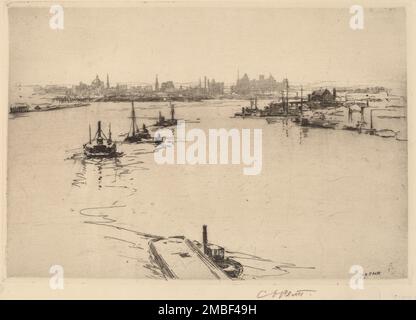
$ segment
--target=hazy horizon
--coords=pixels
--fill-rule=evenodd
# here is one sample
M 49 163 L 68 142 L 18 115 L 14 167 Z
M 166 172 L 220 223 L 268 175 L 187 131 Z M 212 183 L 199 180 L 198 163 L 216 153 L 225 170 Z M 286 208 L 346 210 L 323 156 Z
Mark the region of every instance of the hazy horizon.
M 403 85 L 406 80 L 406 17 L 404 8 L 390 9 L 366 9 L 364 30 L 353 30 L 348 26 L 351 15 L 348 9 L 215 8 L 180 7 L 86 8 L 68 8 L 64 7 L 65 19 L 64 30 L 55 31 L 49 28 L 50 8 L 10 8 L 9 13 L 10 57 L 10 85 L 63 84 L 91 83 L 97 73 L 102 80 L 109 74 L 111 84 L 122 83 L 140 83 L 153 84 L 157 73 L 161 82 L 171 80 L 176 83 L 195 84 L 205 76 L 227 84 L 234 84 L 239 70 L 240 77 L 246 72 L 250 78 L 258 78 L 259 74 L 272 75 L 279 81 L 285 77 L 292 83 L 308 83 L 331 82 L 350 85 L 396 83 Z

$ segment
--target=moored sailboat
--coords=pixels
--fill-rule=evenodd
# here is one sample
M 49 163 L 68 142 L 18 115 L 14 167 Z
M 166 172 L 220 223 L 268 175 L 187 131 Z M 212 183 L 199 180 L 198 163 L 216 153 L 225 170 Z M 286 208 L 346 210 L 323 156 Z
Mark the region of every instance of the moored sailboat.
M 139 142 L 143 140 L 148 140 L 152 139 L 148 129 L 147 129 L 145 124 L 143 124 L 142 130 L 140 130 L 136 122 L 136 118 L 134 106 L 134 102 L 132 100 L 131 121 L 131 130 L 127 135 L 125 139 L 126 142 L 134 143 L 135 142 Z

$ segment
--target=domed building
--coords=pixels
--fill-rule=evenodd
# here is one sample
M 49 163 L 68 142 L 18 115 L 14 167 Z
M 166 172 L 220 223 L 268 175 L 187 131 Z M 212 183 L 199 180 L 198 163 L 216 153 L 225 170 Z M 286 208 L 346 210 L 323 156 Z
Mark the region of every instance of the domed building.
M 104 87 L 104 82 L 100 80 L 98 75 L 96 75 L 96 78 L 92 81 L 91 86 L 93 88 L 99 88 Z

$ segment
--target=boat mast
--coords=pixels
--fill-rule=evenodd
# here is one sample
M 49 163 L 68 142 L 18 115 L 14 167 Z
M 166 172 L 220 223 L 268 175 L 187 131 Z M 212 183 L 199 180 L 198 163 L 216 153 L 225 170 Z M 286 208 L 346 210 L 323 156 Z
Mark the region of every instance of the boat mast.
M 91 126 L 89 123 L 89 144 L 93 143 L 92 142 L 91 135 Z
M 109 123 L 109 139 L 107 140 L 111 140 L 111 123 Z
M 287 77 L 286 79 L 286 99 L 287 103 L 286 108 L 286 115 L 288 114 L 289 104 L 289 94 L 288 96 L 289 90 L 289 85 Z
M 301 116 L 303 113 L 303 86 L 301 86 L 301 99 L 300 112 Z
M 370 129 L 373 129 L 373 113 L 374 109 L 371 109 L 370 112 Z
M 170 102 L 169 102 L 171 106 L 171 119 L 174 120 L 174 116 L 175 112 L 174 108 L 174 104 L 173 104 Z
M 134 107 L 134 101 L 132 101 L 132 109 L 131 114 L 132 122 L 132 126 L 133 136 L 136 132 L 136 123 L 135 125 L 136 119 Z
M 361 121 L 364 122 L 364 110 L 365 108 L 361 106 Z M 367 96 L 366 106 L 368 109 L 369 105 L 369 99 Z M 371 120 L 372 122 L 372 119 Z

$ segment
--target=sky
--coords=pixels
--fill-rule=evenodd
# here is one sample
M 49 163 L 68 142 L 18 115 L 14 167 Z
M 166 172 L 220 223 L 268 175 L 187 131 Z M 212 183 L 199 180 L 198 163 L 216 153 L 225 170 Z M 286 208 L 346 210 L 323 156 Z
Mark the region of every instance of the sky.
M 170 80 L 180 83 L 198 82 L 199 78 L 204 76 L 228 83 L 235 82 L 238 70 L 241 77 L 245 72 L 252 78 L 258 78 L 259 74 L 272 75 L 279 80 L 287 76 L 292 83 L 316 83 L 322 81 L 332 81 L 340 83 L 379 83 L 404 81 L 406 77 L 406 17 L 404 9 L 366 9 L 364 13 L 364 30 L 352 30 L 349 25 L 351 15 L 348 9 L 289 9 L 273 8 L 157 7 L 100 8 L 64 8 L 64 30 L 52 30 L 49 26 L 49 7 L 39 8 L 9 8 L 10 84 L 76 84 L 81 81 L 90 83 L 97 73 L 103 81 L 109 73 L 111 84 L 122 83 L 153 83 L 157 73 L 160 82 Z

